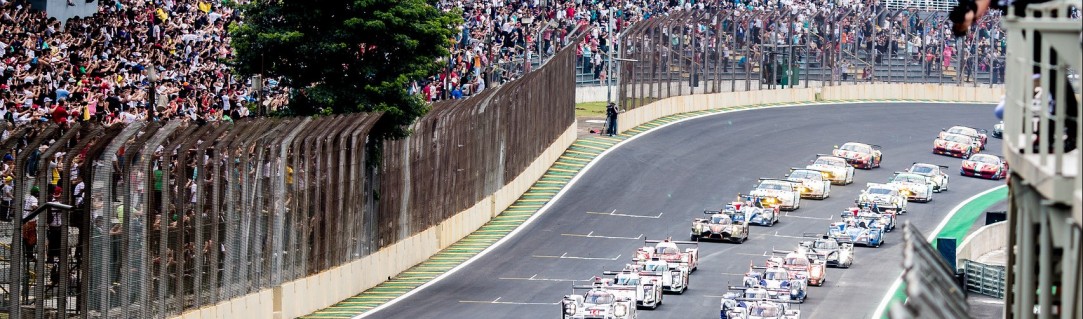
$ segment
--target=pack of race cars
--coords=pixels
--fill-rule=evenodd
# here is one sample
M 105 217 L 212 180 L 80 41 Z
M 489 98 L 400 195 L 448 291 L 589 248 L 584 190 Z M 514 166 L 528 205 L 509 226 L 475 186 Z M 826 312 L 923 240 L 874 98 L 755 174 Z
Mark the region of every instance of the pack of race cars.
M 782 178 L 761 178 L 752 190 L 717 209 L 705 210 L 691 221 L 690 241 L 662 240 L 644 240 L 644 246 L 636 249 L 632 261 L 622 269 L 602 272 L 606 277 L 596 277 L 587 285 L 573 285 L 573 290 L 584 292 L 566 296 L 561 300 L 562 319 L 587 318 L 620 319 L 637 318 L 637 309 L 655 309 L 663 303 L 665 293 L 681 294 L 688 288 L 691 273 L 699 267 L 699 242 L 720 241 L 741 244 L 749 239 L 754 226 L 771 227 L 781 222 L 782 212 L 799 210 L 803 199 L 826 199 L 831 196 L 831 187 L 852 184 L 856 168 L 871 169 L 880 167 L 884 157 L 879 146 L 855 142 L 849 142 L 835 148 L 831 154 L 818 154 L 805 168 L 794 167 Z M 899 215 L 907 213 L 911 202 L 926 203 L 932 201 L 934 194 L 950 190 L 948 166 L 914 162 L 906 171 L 897 172 L 885 183 L 868 183 L 853 204 L 839 215 L 843 219 L 830 223 L 822 233 L 805 233 L 806 239 L 790 250 L 774 250 L 762 266 L 752 263 L 740 286 L 729 286 L 720 303 L 720 318 L 776 318 L 799 319 L 802 312 L 792 304 L 803 303 L 808 296 L 810 286 L 822 286 L 828 279 L 828 268 L 850 268 L 855 260 L 855 246 L 882 247 L 888 234 L 896 228 Z M 934 142 L 933 153 L 963 158 L 960 175 L 994 179 L 1006 178 L 1008 167 L 1001 157 L 980 153 L 985 147 L 986 137 L 983 130 L 957 126 L 942 131 Z

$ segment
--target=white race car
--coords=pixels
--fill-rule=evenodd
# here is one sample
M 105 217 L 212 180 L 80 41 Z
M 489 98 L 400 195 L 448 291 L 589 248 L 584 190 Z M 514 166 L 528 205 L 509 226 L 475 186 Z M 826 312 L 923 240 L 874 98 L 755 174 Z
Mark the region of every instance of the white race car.
M 733 292 L 724 294 L 721 301 L 721 319 L 801 319 L 800 310 L 791 308 L 790 303 L 771 299 L 771 296 L 766 289 L 758 288 L 747 288 L 743 294 Z
M 562 319 L 584 319 L 588 318 L 611 319 L 636 319 L 636 301 L 621 296 L 613 290 L 607 289 L 604 282 L 597 277 L 591 286 L 573 286 L 573 290 L 583 289 L 587 291 L 581 295 L 565 295 L 561 302 L 562 314 Z
M 785 180 L 773 179 L 763 179 L 761 178 L 759 182 L 749 195 L 755 197 L 763 197 L 768 198 L 773 197 L 782 201 L 779 209 L 788 210 L 794 210 L 799 209 L 801 200 L 800 183 Z
M 670 239 L 660 240 L 648 240 L 644 239 L 644 247 L 638 248 L 632 260 L 637 263 L 642 263 L 656 259 L 668 262 L 673 268 L 681 267 L 685 268 L 689 273 L 694 272 L 698 267 L 698 242 L 690 241 L 674 241 Z M 686 248 L 683 253 L 677 245 L 691 245 L 696 247 L 690 248 Z M 649 246 L 649 244 L 654 244 L 654 246 Z
M 620 297 L 636 300 L 636 306 L 652 309 L 656 309 L 663 301 L 662 284 L 662 278 L 648 273 L 641 274 L 633 265 L 628 265 L 623 271 L 607 271 L 603 273 L 606 275 L 613 275 L 614 277 L 610 279 L 602 280 L 606 288 L 612 291 Z
M 630 265 L 625 270 L 637 271 L 642 278 L 650 278 L 650 280 L 657 280 L 661 282 L 661 287 L 663 291 L 681 294 L 687 289 L 690 282 L 689 271 L 687 268 L 678 266 L 658 259 L 648 261 Z
M 825 199 L 830 196 L 831 188 L 831 180 L 827 178 L 829 173 L 825 171 L 803 168 L 791 168 L 791 172 L 786 176 L 789 181 L 801 183 L 799 187 L 801 197 L 806 198 Z
M 867 183 L 867 188 L 863 190 L 857 202 L 859 206 L 865 205 L 892 206 L 897 208 L 900 213 L 905 213 L 907 210 L 907 197 L 900 192 L 898 186 L 893 184 Z
M 942 165 L 938 165 L 915 162 L 906 172 L 927 176 L 931 178 L 934 184 L 933 191 L 938 193 L 948 190 L 949 175 L 944 171 L 949 167 Z
M 846 185 L 852 183 L 854 179 L 854 167 L 848 164 L 845 158 L 843 158 L 826 154 L 818 154 L 816 159 L 809 165 L 805 168 L 820 170 L 828 173 L 827 177 L 831 180 L 832 183 L 838 185 Z
M 983 129 L 979 129 L 963 126 L 954 126 L 950 128 L 942 130 L 941 135 L 950 134 L 957 134 L 966 136 L 971 139 L 972 144 L 975 148 L 976 151 L 984 150 L 987 140 L 987 131 Z
M 888 184 L 895 185 L 901 194 L 906 196 L 908 200 L 922 202 L 928 202 L 932 200 L 933 188 L 933 183 L 930 177 L 914 173 L 900 172 L 896 172 Z

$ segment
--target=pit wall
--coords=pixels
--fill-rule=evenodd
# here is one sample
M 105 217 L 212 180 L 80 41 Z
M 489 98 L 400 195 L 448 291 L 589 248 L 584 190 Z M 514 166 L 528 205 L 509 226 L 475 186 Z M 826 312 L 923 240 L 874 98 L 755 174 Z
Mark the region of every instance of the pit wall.
M 1008 222 L 999 222 L 984 226 L 965 238 L 961 245 L 957 248 L 956 261 L 956 265 L 962 265 L 963 260 L 975 260 L 984 255 L 997 250 L 1005 249 L 1008 242 Z
M 294 318 L 306 315 L 327 307 L 365 291 L 425 260 L 476 230 L 505 209 L 526 192 L 533 183 L 540 178 L 576 139 L 577 125 L 573 122 L 545 152 L 511 182 L 465 211 L 459 213 L 437 225 L 357 260 L 320 273 L 196 310 L 187 312 L 174 318 L 186 319 L 237 318 Z
M 866 84 L 831 86 L 815 88 L 801 88 L 700 94 L 672 97 L 656 101 L 641 107 L 625 111 L 618 116 L 618 129 L 622 132 L 658 118 L 682 113 L 732 107 L 769 104 L 797 104 L 801 103 L 863 100 L 867 101 L 908 100 L 940 101 L 949 102 L 978 102 L 994 104 L 999 102 L 1004 92 L 1003 86 L 991 87 L 963 87 L 952 85 L 925 84 L 883 83 L 881 84 Z

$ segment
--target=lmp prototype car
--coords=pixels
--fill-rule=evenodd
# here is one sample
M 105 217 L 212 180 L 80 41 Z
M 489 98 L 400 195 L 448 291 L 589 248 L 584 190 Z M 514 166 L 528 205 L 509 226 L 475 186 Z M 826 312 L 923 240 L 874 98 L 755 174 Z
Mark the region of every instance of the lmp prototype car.
M 908 200 L 920 202 L 930 202 L 932 199 L 933 189 L 934 185 L 930 177 L 914 173 L 900 172 L 896 172 L 888 184 L 896 186 L 901 194 L 906 196 Z
M 671 239 L 661 240 L 644 240 L 645 247 L 638 248 L 632 260 L 637 263 L 642 263 L 656 259 L 662 260 L 671 264 L 674 268 L 681 267 L 686 268 L 689 273 L 694 272 L 698 267 L 698 242 L 690 241 L 672 241 Z M 682 252 L 677 245 L 691 245 L 696 246 L 693 248 L 687 248 Z M 656 244 L 650 247 L 649 244 Z
M 627 265 L 626 270 L 639 272 L 640 276 L 655 278 L 661 282 L 661 287 L 664 292 L 668 292 L 682 294 L 688 287 L 690 278 L 688 269 L 674 264 L 665 262 L 664 260 L 655 259 L 637 264 Z
M 833 184 L 840 185 L 846 185 L 853 182 L 854 174 L 854 167 L 848 164 L 846 159 L 839 157 L 826 154 L 818 154 L 816 159 L 809 165 L 806 168 L 823 171 L 827 173 L 827 177 Z
M 727 205 L 724 211 L 731 210 L 741 213 L 734 215 L 736 222 L 748 220 L 748 224 L 763 226 L 773 226 L 779 222 L 781 214 L 780 211 L 781 200 L 773 197 L 759 197 L 747 195 L 738 195 L 739 200 L 731 203 Z
M 935 141 L 934 139 L 933 152 L 935 154 L 947 155 L 952 157 L 967 158 L 971 156 L 971 155 L 980 151 L 979 147 L 975 145 L 972 139 L 966 136 L 958 134 L 941 133 Z
M 744 276 L 745 288 L 752 288 L 761 287 L 767 290 L 768 294 L 773 298 L 784 301 L 792 301 L 803 303 L 807 296 L 806 294 L 808 279 L 800 274 L 794 274 L 792 277 L 788 270 L 779 266 L 771 267 L 754 267 Z M 763 270 L 762 274 L 754 270 Z
M 607 271 L 603 273 L 606 275 L 613 275 L 613 279 L 603 279 L 604 286 L 619 297 L 635 300 L 638 307 L 655 309 L 663 302 L 662 281 L 663 279 L 648 272 L 637 271 L 637 267 L 628 264 L 625 269 L 621 271 Z
M 795 182 L 785 180 L 773 179 L 765 179 L 761 178 L 759 182 L 749 195 L 754 197 L 769 198 L 775 198 L 781 201 L 779 208 L 785 210 L 795 210 L 799 208 L 801 199 L 800 184 Z
M 879 228 L 884 232 L 889 232 L 894 230 L 896 226 L 897 214 L 897 210 L 893 208 L 888 209 L 884 209 L 875 205 L 869 206 L 862 206 L 852 207 L 847 211 L 840 214 L 845 222 L 851 219 L 855 221 L 863 221 L 867 227 L 874 228 Z
M 811 169 L 791 168 L 791 172 L 786 176 L 787 180 L 800 183 L 799 189 L 801 198 L 827 199 L 830 195 L 831 189 L 831 180 L 827 177 L 829 173 L 825 171 Z
M 742 243 L 748 239 L 749 233 L 748 221 L 744 212 L 740 209 L 741 203 L 729 204 L 721 211 L 704 211 L 705 218 L 695 218 L 692 223 L 690 238 L 693 241 L 698 241 L 711 239 L 715 239 L 729 241 L 736 243 Z
M 786 269 L 790 272 L 791 277 L 802 277 L 807 278 L 809 285 L 822 286 L 826 279 L 826 264 L 820 259 L 807 254 L 805 250 L 800 249 L 795 251 L 774 251 L 772 256 L 768 259 L 766 264 L 768 268 L 779 266 Z
M 833 150 L 832 155 L 846 159 L 847 163 L 859 168 L 870 169 L 880 167 L 882 160 L 882 154 L 880 146 L 854 142 L 848 142 Z
M 721 302 L 721 310 L 720 319 L 800 319 L 800 310 L 796 309 L 791 309 L 789 303 L 771 299 L 766 290 L 761 288 L 755 289 L 745 289 L 744 294 L 730 292 L 723 295 Z
M 817 256 L 825 261 L 825 265 L 843 268 L 847 268 L 851 267 L 854 260 L 854 255 L 853 244 L 848 238 L 844 237 L 837 238 L 826 235 L 814 234 L 806 234 L 805 237 L 815 237 L 816 239 L 812 241 L 806 241 L 799 244 L 799 247 L 807 250 L 806 254 Z
M 830 225 L 828 231 L 828 235 L 833 238 L 837 238 L 840 241 L 848 240 L 856 245 L 862 245 L 868 247 L 880 247 L 884 241 L 884 233 L 882 229 L 878 227 L 870 227 L 866 224 L 850 218 L 849 220 L 840 222 L 835 222 Z
M 906 172 L 927 176 L 933 181 L 933 191 L 938 193 L 943 191 L 947 191 L 949 186 L 949 176 L 945 170 L 949 167 L 946 166 L 915 162 Z
M 954 126 L 948 129 L 942 130 L 941 135 L 948 134 L 956 134 L 965 136 L 971 139 L 972 143 L 971 144 L 975 146 L 977 151 L 984 150 L 987 142 L 987 131 L 983 129 L 979 129 L 963 126 Z
M 960 174 L 964 176 L 971 176 L 997 180 L 1006 178 L 1009 170 L 1008 163 L 1002 158 L 997 156 L 986 154 L 977 154 L 967 159 L 963 160 L 960 171 Z
M 908 205 L 906 196 L 901 193 L 896 185 L 891 184 L 871 183 L 867 183 L 867 188 L 863 190 L 857 201 L 858 206 L 864 205 L 869 206 L 873 205 L 885 207 L 895 207 L 899 213 L 905 213 Z
M 1001 121 L 997 124 L 995 124 L 992 132 L 992 136 L 995 138 L 1002 138 L 1003 132 L 1003 121 Z
M 609 290 L 600 278 L 596 278 L 592 286 L 573 286 L 573 290 L 587 290 L 581 295 L 565 295 L 561 302 L 562 312 L 562 319 L 584 319 L 588 318 L 611 319 L 636 319 L 636 300 L 622 297 L 614 290 Z

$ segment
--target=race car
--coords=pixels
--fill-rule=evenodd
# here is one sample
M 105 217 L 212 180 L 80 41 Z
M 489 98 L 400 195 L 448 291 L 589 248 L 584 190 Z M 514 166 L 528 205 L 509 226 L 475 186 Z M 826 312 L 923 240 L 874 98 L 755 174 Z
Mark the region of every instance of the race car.
M 828 236 L 841 240 L 848 240 L 856 245 L 862 245 L 868 247 L 880 247 L 884 242 L 884 233 L 882 229 L 877 227 L 870 227 L 864 222 L 851 219 L 845 221 L 832 223 L 829 227 L 828 232 Z
M 800 319 L 800 310 L 796 309 L 791 309 L 789 303 L 771 299 L 765 289 L 759 288 L 760 289 L 747 288 L 744 294 L 732 292 L 723 294 L 721 302 L 721 319 L 758 319 L 762 318 L 779 319 Z
M 825 261 L 825 265 L 843 268 L 847 268 L 851 267 L 854 260 L 853 242 L 848 237 L 832 237 L 827 235 L 815 234 L 805 234 L 806 237 L 814 237 L 817 239 L 810 241 L 806 241 L 799 244 L 799 247 L 806 249 L 806 254 L 817 256 Z
M 984 150 L 987 142 L 987 131 L 983 129 L 979 129 L 963 126 L 954 126 L 950 128 L 942 130 L 941 135 L 950 134 L 956 134 L 965 136 L 971 139 L 972 143 L 971 144 L 976 147 L 976 151 Z
M 581 295 L 565 295 L 561 301 L 562 319 L 581 319 L 588 318 L 611 319 L 631 319 L 636 318 L 636 300 L 623 297 L 606 287 L 601 278 L 597 278 L 590 286 L 573 286 L 573 290 L 587 290 Z
M 907 200 L 921 202 L 929 202 L 932 200 L 933 188 L 933 183 L 930 177 L 913 173 L 899 172 L 895 172 L 895 175 L 890 179 L 889 185 L 895 185 L 901 194 L 906 196 Z
M 992 133 L 993 138 L 1002 138 L 1003 134 L 1003 125 L 1004 127 L 1003 121 L 998 122 L 1000 123 L 994 125 Z
M 626 269 L 619 271 L 606 271 L 602 274 L 615 276 L 610 279 L 603 279 L 604 286 L 618 296 L 628 299 L 636 300 L 637 307 L 655 309 L 662 304 L 663 300 L 662 278 L 654 275 L 648 272 L 641 272 L 631 265 L 627 265 Z
M 846 159 L 847 163 L 859 168 L 870 169 L 880 167 L 882 160 L 882 153 L 879 146 L 855 142 L 849 142 L 837 147 L 833 150 L 832 155 Z
M 967 158 L 981 150 L 975 145 L 973 145 L 973 140 L 967 136 L 956 134 L 941 133 L 933 144 L 933 153 L 936 154 L 946 155 L 954 157 Z
M 864 221 L 868 228 L 879 228 L 884 232 L 890 232 L 894 230 L 896 226 L 896 218 L 897 214 L 895 209 L 873 210 L 875 208 L 879 208 L 874 204 L 871 206 L 866 206 L 850 207 L 847 211 L 840 213 L 844 221 L 852 220 L 859 221 Z
M 800 184 L 795 182 L 785 180 L 761 178 L 756 186 L 748 195 L 755 197 L 775 198 L 781 201 L 779 208 L 785 210 L 794 210 L 799 209 L 800 205 L 801 197 L 799 188 Z
M 671 239 L 659 240 L 650 240 L 644 239 L 644 247 L 638 248 L 633 258 L 633 262 L 640 263 L 649 261 L 656 258 L 668 262 L 674 267 L 685 267 L 689 273 L 694 272 L 698 267 L 698 242 L 690 241 L 672 241 Z M 694 245 L 694 248 L 687 248 L 682 252 L 678 247 L 679 243 L 681 245 Z M 653 246 L 648 246 L 648 244 L 656 244 Z
M 705 218 L 695 218 L 692 223 L 692 228 L 690 236 L 691 241 L 699 241 L 711 239 L 715 239 L 729 241 L 736 243 L 742 243 L 748 239 L 749 233 L 748 221 L 744 212 L 740 209 L 741 203 L 729 204 L 722 211 L 712 211 L 708 210 L 704 211 Z
M 848 164 L 846 159 L 839 157 L 826 154 L 818 154 L 816 159 L 809 165 L 806 168 L 818 170 L 826 172 L 826 176 L 833 184 L 840 185 L 846 185 L 852 183 L 854 179 L 854 167 Z
M 994 155 L 984 154 L 976 154 L 962 161 L 960 174 L 964 176 L 972 176 L 982 178 L 998 180 L 1006 177 L 1008 173 L 1009 169 L 1008 163 L 1002 158 Z
M 804 198 L 825 199 L 830 196 L 831 188 L 831 181 L 827 177 L 829 173 L 818 170 L 802 168 L 791 168 L 791 172 L 786 176 L 789 181 L 801 183 L 799 187 L 800 196 Z
M 793 251 L 785 251 L 775 250 L 772 255 L 767 261 L 766 265 L 769 269 L 774 266 L 779 266 L 788 270 L 794 278 L 800 276 L 807 278 L 809 285 L 822 286 L 826 279 L 826 264 L 819 259 L 806 254 L 805 249 L 800 249 Z
M 933 183 L 933 191 L 937 193 L 948 190 L 948 186 L 949 179 L 948 175 L 945 171 L 948 167 L 943 165 L 939 165 L 914 162 L 912 166 L 907 171 L 907 172 L 926 176 L 931 178 Z
M 798 273 L 791 275 L 788 270 L 779 266 L 771 267 L 758 267 L 752 266 L 750 272 L 746 274 L 745 280 L 746 288 L 762 287 L 768 291 L 769 295 L 773 292 L 777 292 L 777 299 L 785 301 L 795 301 L 802 304 L 807 297 L 806 292 L 808 282 L 808 278 Z M 754 270 L 763 270 L 762 274 Z
M 628 265 L 625 270 L 636 271 L 643 277 L 648 277 L 652 280 L 657 280 L 661 283 L 661 287 L 664 292 L 668 292 L 682 294 L 687 288 L 690 282 L 689 271 L 686 267 L 681 266 L 658 259 L 651 260 L 635 264 Z
M 878 206 L 895 207 L 899 213 L 905 213 L 908 205 L 906 196 L 901 193 L 896 185 L 876 183 L 867 183 L 867 188 L 861 192 L 857 201 L 857 205 L 870 205 L 874 204 Z
M 748 220 L 749 224 L 764 226 L 773 226 L 780 222 L 780 206 L 782 201 L 777 198 L 771 197 L 739 196 L 744 199 L 745 204 L 736 206 L 739 210 L 743 212 L 743 216 Z

